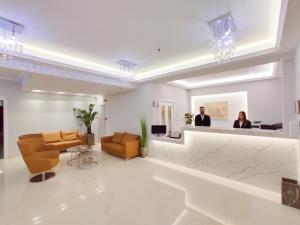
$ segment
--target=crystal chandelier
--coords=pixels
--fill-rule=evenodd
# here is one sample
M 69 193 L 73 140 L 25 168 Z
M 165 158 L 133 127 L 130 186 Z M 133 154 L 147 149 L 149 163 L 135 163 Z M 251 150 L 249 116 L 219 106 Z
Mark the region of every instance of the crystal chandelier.
M 5 62 L 10 59 L 11 59 L 15 56 L 19 55 L 23 50 L 23 46 L 22 33 L 24 29 L 24 26 L 15 22 L 0 17 L 0 60 Z
M 121 79 L 123 84 L 126 85 L 133 81 L 134 81 L 134 77 L 133 69 L 136 65 L 136 64 L 126 60 L 123 59 L 116 62 L 119 66 L 119 73 L 120 79 Z
M 220 63 L 225 63 L 229 61 L 233 55 L 235 50 L 234 44 L 234 40 L 235 24 L 232 15 L 229 13 L 208 22 L 208 24 L 213 33 L 213 37 L 210 42 L 210 45 L 216 61 Z

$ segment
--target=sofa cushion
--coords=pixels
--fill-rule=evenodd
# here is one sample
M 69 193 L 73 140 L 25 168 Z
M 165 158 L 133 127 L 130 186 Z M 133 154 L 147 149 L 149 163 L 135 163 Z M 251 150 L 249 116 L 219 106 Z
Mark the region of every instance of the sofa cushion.
M 47 143 L 60 142 L 61 140 L 61 133 L 59 132 L 52 132 L 50 133 L 42 133 L 42 136 L 45 143 Z
M 74 140 L 78 138 L 78 131 L 76 130 L 72 130 L 74 131 L 61 131 L 61 136 L 64 141 L 69 141 Z
M 112 141 L 113 143 L 117 143 L 117 144 L 121 143 L 122 139 L 124 135 L 124 133 L 120 133 L 116 132 L 113 136 Z
M 127 142 L 135 140 L 136 140 L 140 137 L 137 135 L 125 133 L 122 139 L 121 143 L 124 144 Z
M 81 144 L 80 140 L 76 139 L 78 140 L 64 141 L 63 140 L 63 144 L 67 147 L 70 147 L 80 145 Z
M 124 151 L 124 146 L 122 144 L 112 143 L 107 143 L 103 146 L 105 150 L 110 152 L 115 153 L 122 154 Z
M 66 148 L 67 146 L 64 142 L 60 141 L 62 142 L 58 142 L 46 143 L 44 146 L 47 151 L 48 150 L 57 149 Z

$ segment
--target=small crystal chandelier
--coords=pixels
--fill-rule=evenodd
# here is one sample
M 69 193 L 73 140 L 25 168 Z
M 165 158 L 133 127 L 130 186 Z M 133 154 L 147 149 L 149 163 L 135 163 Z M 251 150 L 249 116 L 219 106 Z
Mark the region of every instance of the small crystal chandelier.
M 136 64 L 126 60 L 123 59 L 116 62 L 119 66 L 119 73 L 120 79 L 121 79 L 123 84 L 126 85 L 133 81 L 134 81 L 135 75 L 134 77 L 133 69 L 136 65 Z
M 24 28 L 24 26 L 15 22 L 0 17 L 0 61 L 4 61 L 5 62 L 10 59 L 11 59 L 15 56 L 19 55 L 23 50 L 23 44 L 22 35 Z
M 210 43 L 210 45 L 216 61 L 220 63 L 225 63 L 229 61 L 233 55 L 235 50 L 234 44 L 234 40 L 235 24 L 232 15 L 229 13 L 208 22 L 208 24 L 213 33 L 213 37 Z

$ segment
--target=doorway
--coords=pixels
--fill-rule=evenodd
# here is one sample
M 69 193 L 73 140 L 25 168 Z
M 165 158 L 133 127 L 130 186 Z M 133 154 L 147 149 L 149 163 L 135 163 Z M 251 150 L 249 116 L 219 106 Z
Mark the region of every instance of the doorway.
M 2 100 L 0 100 L 0 159 L 3 159 L 4 157 L 4 101 Z
M 174 124 L 173 126 L 174 116 L 174 101 L 166 100 L 161 100 L 159 101 L 160 115 L 160 125 L 166 125 L 167 129 L 167 135 L 171 136 L 173 134 Z

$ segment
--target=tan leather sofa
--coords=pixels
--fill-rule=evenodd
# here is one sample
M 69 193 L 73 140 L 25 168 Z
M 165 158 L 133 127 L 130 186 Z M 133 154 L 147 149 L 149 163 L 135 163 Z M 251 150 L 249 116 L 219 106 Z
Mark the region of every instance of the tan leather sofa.
M 37 152 L 44 151 L 63 151 L 71 147 L 80 145 L 84 143 L 84 136 L 79 133 L 79 132 L 75 130 L 76 131 L 61 131 L 48 133 L 32 134 L 24 135 L 19 137 L 19 141 L 22 143 L 26 143 L 30 145 L 33 150 L 33 151 Z
M 140 136 L 132 134 L 126 133 L 116 133 L 112 136 L 101 137 L 101 149 L 106 152 L 122 158 L 126 160 L 135 157 L 139 155 L 140 141 Z
M 43 133 L 41 134 L 44 142 L 44 146 L 45 150 L 54 150 L 63 151 L 71 147 L 80 145 L 84 143 L 84 137 L 77 131 L 61 131 L 59 132 Z

